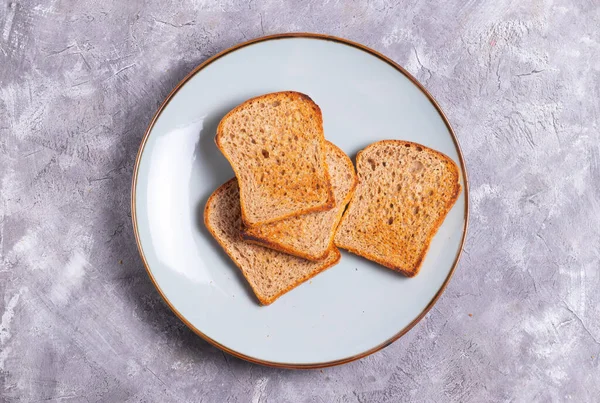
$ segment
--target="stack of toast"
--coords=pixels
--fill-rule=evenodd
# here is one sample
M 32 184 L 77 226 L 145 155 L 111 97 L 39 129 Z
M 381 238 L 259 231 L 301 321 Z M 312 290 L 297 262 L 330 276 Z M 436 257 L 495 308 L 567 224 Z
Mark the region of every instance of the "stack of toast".
M 392 140 L 376 142 L 359 152 L 356 159 L 356 172 L 350 158 L 339 148 L 324 138 L 322 111 L 309 97 L 301 93 L 288 91 L 268 94 L 248 100 L 231 111 L 220 122 L 215 139 L 217 146 L 229 161 L 236 176 L 217 189 L 210 197 L 205 208 L 205 224 L 210 232 L 243 273 L 261 304 L 268 305 L 288 291 L 338 262 L 341 257 L 338 246 L 411 277 L 417 274 L 432 238 L 459 195 L 460 190 L 458 168 L 450 158 L 424 146 L 406 141 Z

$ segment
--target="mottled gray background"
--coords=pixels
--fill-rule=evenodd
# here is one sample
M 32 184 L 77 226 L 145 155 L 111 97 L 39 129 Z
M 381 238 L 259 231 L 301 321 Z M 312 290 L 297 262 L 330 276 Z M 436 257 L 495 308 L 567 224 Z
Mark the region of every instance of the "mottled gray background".
M 600 6 L 596 0 L 496 1 L 372 1 L 368 2 L 267 0 L 125 1 L 61 0 L 0 2 L 0 360 L 0 401 L 144 402 L 148 401 L 249 402 L 339 402 L 458 401 L 463 402 L 598 401 L 600 393 L 600 132 Z M 347 37 L 385 53 L 413 73 L 435 96 L 453 124 L 464 151 L 470 175 L 472 207 L 470 229 L 463 258 L 445 294 L 426 318 L 398 342 L 363 360 L 336 368 L 306 371 L 280 370 L 253 365 L 226 355 L 194 335 L 167 308 L 149 280 L 136 250 L 130 219 L 130 182 L 134 160 L 142 135 L 158 105 L 185 74 L 208 57 L 245 39 L 288 31 L 312 31 Z

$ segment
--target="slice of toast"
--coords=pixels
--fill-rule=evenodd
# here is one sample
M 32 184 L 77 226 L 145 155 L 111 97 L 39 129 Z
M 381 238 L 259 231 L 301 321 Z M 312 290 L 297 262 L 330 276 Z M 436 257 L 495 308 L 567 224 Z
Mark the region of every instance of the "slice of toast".
M 334 198 L 326 163 L 322 116 L 319 107 L 306 95 L 295 92 L 280 92 L 263 95 L 246 101 L 228 113 L 219 123 L 215 140 L 218 147 L 229 161 L 239 182 L 242 216 L 243 223 L 248 227 L 260 225 L 309 212 L 328 210 L 334 206 Z
M 260 302 L 264 305 L 268 305 L 285 293 L 324 270 L 336 264 L 340 258 L 340 251 L 336 248 L 332 248 L 326 258 L 318 262 L 309 261 L 304 259 L 246 242 L 239 235 L 241 216 L 239 188 L 237 180 L 233 178 L 217 189 L 209 198 L 206 205 L 204 215 L 205 225 L 209 231 L 243 273 Z
M 336 206 L 329 211 L 314 212 L 292 217 L 268 224 L 241 229 L 242 238 L 248 241 L 310 260 L 321 260 L 327 256 L 331 248 L 334 248 L 333 241 L 336 228 L 340 220 L 345 207 L 351 198 L 357 182 L 356 175 L 352 161 L 343 151 L 333 144 L 326 141 L 326 160 L 333 189 Z
M 417 274 L 434 235 L 460 194 L 459 171 L 455 163 L 446 155 L 421 145 L 405 141 L 388 140 L 374 143 L 359 152 L 357 156 L 357 170 L 359 182 L 354 195 L 344 215 L 336 233 L 335 242 L 337 246 L 376 262 L 410 277 Z

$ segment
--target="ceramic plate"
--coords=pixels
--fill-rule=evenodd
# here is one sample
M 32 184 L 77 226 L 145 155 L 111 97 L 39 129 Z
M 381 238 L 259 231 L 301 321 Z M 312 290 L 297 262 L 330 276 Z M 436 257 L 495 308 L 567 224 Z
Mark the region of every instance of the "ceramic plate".
M 157 112 L 142 142 L 135 167 L 132 194 L 132 215 L 138 247 L 149 274 L 161 295 L 177 315 L 200 336 L 231 354 L 261 364 L 298 368 L 330 366 L 361 358 L 391 343 L 415 325 L 433 305 L 446 285 L 457 263 L 465 236 L 468 212 L 466 174 L 458 143 L 445 117 L 433 99 L 417 81 L 393 61 L 361 45 L 337 38 L 306 34 L 286 34 L 247 42 L 225 51 L 199 66 L 175 88 Z M 462 193 L 433 240 L 419 275 L 411 279 L 344 251 L 340 263 L 286 294 L 269 306 L 260 307 L 241 274 L 204 227 L 203 210 L 209 194 L 234 175 L 231 168 L 214 144 L 215 130 L 222 117 L 235 106 L 254 96 L 282 90 L 305 92 L 321 107 L 326 137 L 353 158 L 359 150 L 376 141 L 384 139 L 402 139 L 421 143 L 449 155 L 461 168 Z

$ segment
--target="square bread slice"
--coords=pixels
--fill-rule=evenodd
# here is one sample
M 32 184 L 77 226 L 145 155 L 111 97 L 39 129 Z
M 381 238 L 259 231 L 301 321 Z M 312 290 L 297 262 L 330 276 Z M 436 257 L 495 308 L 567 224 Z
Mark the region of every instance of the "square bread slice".
M 232 110 L 222 119 L 218 127 L 215 140 L 218 147 L 229 161 L 239 182 L 243 224 L 249 227 L 255 226 L 314 211 L 330 210 L 334 204 L 334 197 L 326 163 L 322 116 L 319 107 L 306 95 L 296 92 L 278 92 L 264 95 L 248 100 Z
M 316 262 L 311 261 L 280 252 L 244 241 L 239 235 L 241 220 L 240 198 L 238 183 L 235 178 L 227 182 L 216 190 L 209 198 L 206 205 L 204 215 L 205 225 L 209 231 L 243 273 L 261 304 L 268 305 L 285 293 L 312 277 L 337 263 L 340 259 L 340 251 L 336 248 L 330 249 L 328 254 L 323 260 Z
M 410 277 L 417 274 L 434 235 L 458 197 L 460 190 L 458 167 L 450 158 L 439 152 L 418 144 L 405 141 L 387 140 L 373 143 L 358 153 L 357 162 L 358 186 L 337 230 L 334 242 L 337 246 L 376 262 Z
M 334 236 L 345 207 L 352 197 L 357 181 L 356 175 L 352 161 L 340 148 L 327 141 L 326 146 L 326 160 L 333 189 L 335 204 L 333 209 L 326 211 L 314 212 L 292 217 L 272 223 L 241 229 L 242 238 L 248 241 L 310 260 L 320 260 L 326 257 L 334 246 L 333 241 Z

